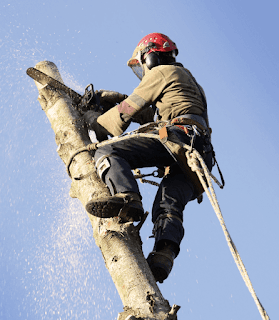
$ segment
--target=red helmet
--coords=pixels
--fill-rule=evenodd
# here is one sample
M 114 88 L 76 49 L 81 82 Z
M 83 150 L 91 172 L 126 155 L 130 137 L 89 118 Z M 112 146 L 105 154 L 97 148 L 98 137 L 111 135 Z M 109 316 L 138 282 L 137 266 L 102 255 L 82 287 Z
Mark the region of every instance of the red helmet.
M 127 63 L 129 67 L 131 67 L 135 74 L 142 80 L 143 74 L 143 70 L 142 63 L 151 52 L 164 52 L 162 53 L 172 52 L 175 56 L 179 53 L 175 43 L 171 39 L 165 35 L 160 33 L 150 33 L 141 39 L 134 51 L 132 56 Z

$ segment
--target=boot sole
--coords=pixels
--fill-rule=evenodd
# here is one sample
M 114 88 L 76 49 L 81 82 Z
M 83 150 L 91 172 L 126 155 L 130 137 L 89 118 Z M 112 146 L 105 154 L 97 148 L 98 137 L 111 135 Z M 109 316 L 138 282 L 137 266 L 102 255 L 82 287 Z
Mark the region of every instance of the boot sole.
M 139 205 L 132 203 L 125 204 L 123 199 L 114 199 L 112 200 L 95 200 L 87 203 L 86 208 L 87 212 L 97 217 L 102 218 L 110 218 L 119 216 L 125 220 L 130 221 L 140 221 L 144 213 L 143 208 Z

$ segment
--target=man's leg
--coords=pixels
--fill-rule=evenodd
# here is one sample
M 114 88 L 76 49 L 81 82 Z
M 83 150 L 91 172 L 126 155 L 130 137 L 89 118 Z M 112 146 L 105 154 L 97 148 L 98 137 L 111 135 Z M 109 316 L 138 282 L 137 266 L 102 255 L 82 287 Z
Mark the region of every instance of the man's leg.
M 172 268 L 174 258 L 178 255 L 181 241 L 184 235 L 183 220 L 183 211 L 186 204 L 193 198 L 194 190 L 192 183 L 188 181 L 177 165 L 174 165 L 170 170 L 170 174 L 165 177 L 162 182 L 156 195 L 152 211 L 152 220 L 154 224 L 154 228 L 153 231 L 155 239 L 154 251 L 149 255 L 147 260 L 156 280 L 162 282 L 167 278 Z
M 143 212 L 140 202 L 141 198 L 137 183 L 131 170 L 137 168 L 159 166 L 163 166 L 171 164 L 174 160 L 158 139 L 153 139 L 142 137 L 131 137 L 131 138 L 106 145 L 96 151 L 95 156 L 95 163 L 99 177 L 105 182 L 109 189 L 112 196 L 108 199 L 94 199 L 87 204 L 86 208 L 89 213 L 106 218 L 117 215 L 124 205 L 126 204 L 125 208 L 130 210 L 133 215 L 132 220 L 139 220 Z

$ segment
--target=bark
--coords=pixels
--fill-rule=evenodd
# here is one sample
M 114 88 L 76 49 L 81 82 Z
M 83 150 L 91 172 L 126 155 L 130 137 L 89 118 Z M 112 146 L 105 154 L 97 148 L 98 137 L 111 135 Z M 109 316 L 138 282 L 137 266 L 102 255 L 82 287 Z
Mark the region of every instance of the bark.
M 139 233 L 140 225 L 136 226 L 132 223 L 121 223 L 118 218 L 100 219 L 88 214 L 93 230 L 93 235 L 97 245 L 101 251 L 107 268 L 116 286 L 124 306 L 124 311 L 118 314 L 118 320 L 139 319 L 157 320 L 176 319 L 176 313 L 179 307 L 175 306 L 171 309 L 167 300 L 164 299 L 159 289 L 143 255 L 141 241 Z M 58 146 L 57 151 L 63 162 L 67 164 L 72 155 L 78 150 L 92 143 L 81 115 L 75 108 L 71 99 L 65 94 L 48 86 L 43 86 L 35 81 L 39 94 L 39 101 L 49 120 L 55 135 L 55 140 Z M 94 165 L 94 161 L 90 152 L 82 152 L 75 156 L 69 168 L 72 179 L 70 196 L 79 199 L 84 207 L 90 199 L 108 196 L 109 192 L 104 183 L 98 178 Z M 35 67 L 45 73 L 62 82 L 63 81 L 57 68 L 52 62 L 43 61 L 38 63 Z

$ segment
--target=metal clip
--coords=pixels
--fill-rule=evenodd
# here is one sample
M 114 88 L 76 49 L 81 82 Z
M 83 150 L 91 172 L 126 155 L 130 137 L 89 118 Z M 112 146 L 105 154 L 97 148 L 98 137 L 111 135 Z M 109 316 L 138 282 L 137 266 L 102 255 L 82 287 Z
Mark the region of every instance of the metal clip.
M 200 136 L 200 134 L 198 130 L 197 131 L 197 126 L 196 125 L 192 125 L 193 131 L 194 131 L 196 135 Z

